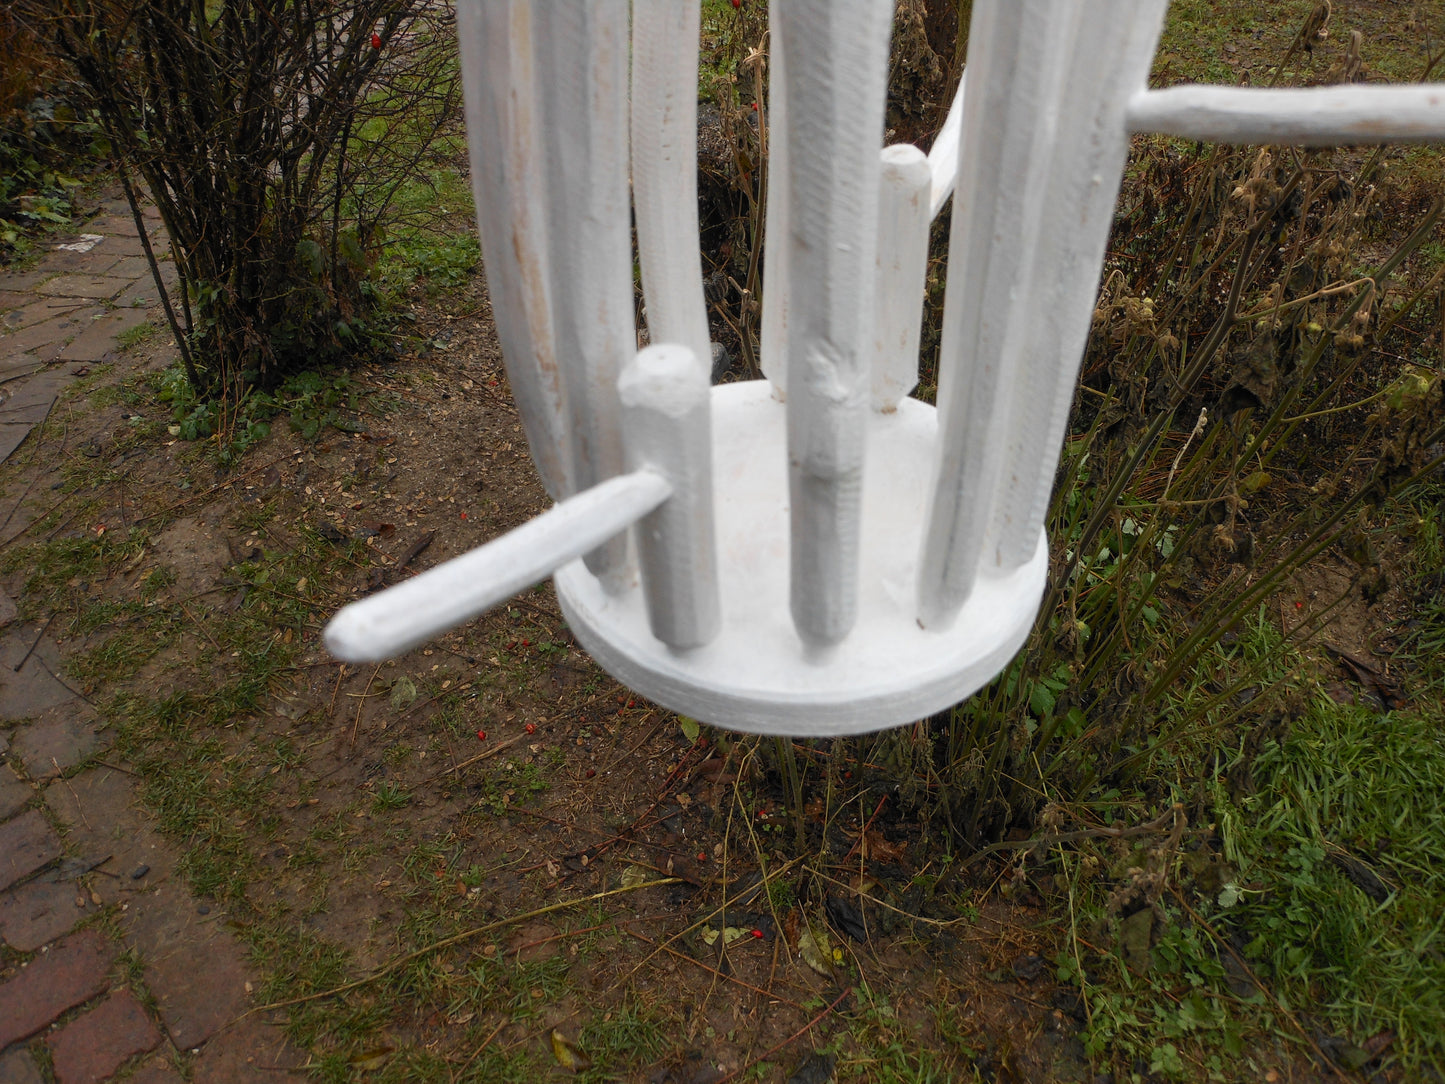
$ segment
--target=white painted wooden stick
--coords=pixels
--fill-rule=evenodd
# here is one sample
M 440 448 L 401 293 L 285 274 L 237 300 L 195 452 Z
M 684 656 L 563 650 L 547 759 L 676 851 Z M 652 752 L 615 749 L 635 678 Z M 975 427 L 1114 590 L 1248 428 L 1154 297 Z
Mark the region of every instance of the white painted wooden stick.
M 1016 389 L 1012 420 L 1001 438 L 1007 467 L 993 508 L 988 558 L 999 571 L 1020 567 L 1032 558 L 1044 526 L 1081 363 L 1090 330 L 1098 283 L 1129 143 L 1124 111 L 1127 103 L 1146 83 L 1168 0 L 1068 0 L 1080 4 L 1081 19 L 1063 66 L 1066 73 L 1042 203 L 1043 217 L 1029 281 L 1022 293 L 1025 310 L 1015 316 L 1022 335 L 1011 364 Z
M 1002 463 L 1000 443 L 1011 389 L 1005 369 L 1005 352 L 1017 299 L 1027 278 L 1026 258 L 1037 234 L 1048 148 L 1054 134 L 1047 105 L 1061 81 L 1058 64 L 1077 15 L 1071 0 L 977 0 L 968 39 L 973 59 L 961 127 L 956 204 L 952 219 L 939 374 L 939 456 L 923 540 L 917 587 L 918 620 L 926 629 L 947 629 L 973 590 L 978 575 L 986 526 Z
M 332 654 L 343 661 L 366 662 L 395 657 L 449 629 L 477 617 L 623 531 L 667 499 L 673 490 L 667 480 L 654 471 L 641 470 L 611 479 L 563 501 L 533 520 L 489 543 L 340 611 L 325 629 L 325 645 Z
M 769 6 L 769 73 L 767 110 L 768 142 L 767 181 L 762 280 L 763 289 L 761 323 L 760 366 L 779 400 L 786 397 L 788 332 L 791 289 L 789 270 L 789 126 L 783 48 L 783 29 L 779 2 Z
M 699 367 L 710 365 L 710 338 L 702 285 L 697 192 L 697 82 L 700 9 L 697 0 L 634 0 L 632 30 L 632 177 L 637 238 L 650 342 L 686 344 Z
M 489 297 L 513 397 L 517 403 L 529 449 L 548 494 L 558 500 L 575 489 L 571 476 L 573 456 L 565 395 L 557 358 L 550 295 L 551 278 L 545 201 L 539 198 L 545 178 L 542 138 L 543 121 L 537 97 L 531 0 L 496 0 L 486 3 L 467 2 L 457 5 L 456 16 L 464 78 L 463 83 L 472 182 Z
M 668 480 L 673 495 L 637 523 L 636 529 L 643 587 L 653 636 L 678 651 L 702 646 L 712 641 L 721 627 L 713 502 L 710 377 L 694 352 L 683 344 L 654 344 L 641 351 L 623 372 L 618 385 L 623 412 L 628 467 L 634 470 L 650 469 Z
M 959 85 L 944 124 L 935 138 L 928 155 L 928 161 L 931 173 L 931 186 L 929 208 L 930 219 L 936 217 L 954 190 L 958 168 L 959 133 L 961 126 L 967 74 L 966 70 L 961 75 Z
M 565 388 L 573 451 L 571 473 L 576 489 L 588 488 L 624 470 L 616 378 L 636 351 L 630 219 L 628 133 L 628 0 L 594 0 L 586 4 L 534 0 L 530 15 L 537 27 L 539 92 L 544 106 L 547 174 L 544 190 L 537 194 L 550 229 L 551 287 L 558 363 Z M 588 567 L 612 591 L 621 591 L 634 581 L 625 534 L 586 556 Z
M 1410 85 L 1348 85 L 1305 88 L 1246 88 L 1188 85 L 1153 91 L 1139 90 L 1128 104 L 1128 122 L 1131 132 L 1162 133 L 1209 141 L 1319 146 L 1438 141 L 1445 138 L 1445 83 Z
M 871 365 L 871 408 L 886 413 L 892 413 L 917 384 L 923 297 L 927 270 L 930 217 L 929 200 L 932 177 L 927 157 L 915 146 L 903 144 L 883 148 L 880 157 L 879 217 Z
M 892 3 L 885 0 L 840 4 L 827 0 L 790 0 L 777 6 L 787 89 L 789 277 L 787 412 L 790 509 L 790 608 L 796 630 L 805 643 L 817 648 L 838 643 L 849 633 L 856 618 L 861 501 L 872 313 L 870 293 L 875 276 L 878 185 Z

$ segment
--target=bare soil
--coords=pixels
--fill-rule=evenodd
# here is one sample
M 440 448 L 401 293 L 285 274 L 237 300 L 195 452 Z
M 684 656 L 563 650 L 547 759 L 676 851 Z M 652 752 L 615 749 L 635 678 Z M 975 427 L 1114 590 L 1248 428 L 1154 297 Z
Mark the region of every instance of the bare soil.
M 225 687 L 266 644 L 238 638 L 227 619 L 276 607 L 269 640 L 286 654 L 253 707 L 223 721 L 182 713 L 183 741 L 216 741 L 214 790 L 196 801 L 232 818 L 241 877 L 222 885 L 265 970 L 291 970 L 261 947 L 276 939 L 342 949 L 347 977 L 363 976 L 429 944 L 493 922 L 504 925 L 435 952 L 441 987 L 400 999 L 366 1035 L 371 1045 L 434 1054 L 458 1073 L 481 1045 L 554 1068 L 551 1028 L 572 1039 L 615 1014 L 642 1013 L 665 1042 L 616 1066 L 619 1079 L 714 1080 L 764 1061 L 763 1080 L 784 1080 L 810 1052 L 849 1028 L 894 1028 L 943 1064 L 996 1066 L 1005 1079 L 1085 1079 L 1088 1065 L 1075 1034 L 1080 1006 L 1053 984 L 1043 900 L 1026 893 L 1009 901 L 988 890 L 999 869 L 984 864 L 946 905 L 925 892 L 942 855 L 896 812 L 884 780 L 862 771 L 829 812 L 817 858 L 796 859 L 780 784 L 751 743 L 686 738 L 676 718 L 622 689 L 575 646 L 547 585 L 431 645 L 382 666 L 341 667 L 319 646 L 319 630 L 341 604 L 497 536 L 547 506 L 526 452 L 480 286 L 466 304 L 418 304 L 416 326 L 431 329 L 421 347 L 397 363 L 351 374 L 362 393 L 352 432 L 329 431 L 307 444 L 282 419 L 234 472 L 217 470 L 205 444 L 176 441 L 143 381 L 174 358 L 162 336 L 120 354 L 60 405 L 34 446 L 4 467 L 6 492 L 42 494 L 10 529 L 35 516 L 9 548 L 133 538 L 126 560 L 39 598 L 28 561 L 3 581 L 23 610 L 61 604 L 55 631 L 78 690 L 107 715 L 121 694 L 158 700 Z M 503 1008 L 468 1008 L 462 977 L 476 960 L 552 968 L 521 1022 Z M 183 618 L 116 670 L 94 664 L 137 620 L 84 618 L 139 601 Z M 825 896 L 857 902 L 866 887 L 861 942 L 834 928 L 830 956 L 809 967 L 798 947 Z M 259 585 L 246 565 L 282 567 L 297 554 L 313 554 L 301 577 Z M 355 1048 L 327 1029 L 330 1001 L 321 999 L 312 1055 Z M 158 741 L 144 717 L 127 725 L 121 755 Z M 610 891 L 618 894 L 509 925 L 516 915 Z M 239 775 L 257 784 L 249 807 L 224 797 Z M 743 929 L 730 947 L 708 946 L 702 927 Z M 759 881 L 772 870 L 774 907 Z M 206 847 L 204 832 L 178 842 Z

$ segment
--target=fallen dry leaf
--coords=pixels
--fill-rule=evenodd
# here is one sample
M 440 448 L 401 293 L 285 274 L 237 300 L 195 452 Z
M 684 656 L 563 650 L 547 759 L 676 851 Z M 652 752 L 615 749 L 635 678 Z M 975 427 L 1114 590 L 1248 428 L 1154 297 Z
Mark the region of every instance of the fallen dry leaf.
M 560 1066 L 574 1073 L 584 1071 L 592 1066 L 591 1059 L 571 1042 L 557 1029 L 553 1029 L 550 1033 L 550 1043 L 554 1057 Z

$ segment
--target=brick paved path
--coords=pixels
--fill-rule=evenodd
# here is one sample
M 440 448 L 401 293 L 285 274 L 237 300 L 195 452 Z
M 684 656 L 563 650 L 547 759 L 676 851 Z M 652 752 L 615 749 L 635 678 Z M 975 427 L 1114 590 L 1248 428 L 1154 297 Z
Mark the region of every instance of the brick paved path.
M 303 1055 L 286 1045 L 279 1028 L 246 1013 L 252 988 L 243 948 L 227 927 L 224 908 L 193 898 L 173 872 L 176 857 L 138 806 L 134 779 L 117 760 L 105 755 L 106 724 L 64 684 L 61 651 L 42 629 L 17 626 L 15 603 L 0 591 L 0 936 L 0 1084 L 76 1083 L 105 1080 L 134 1066 L 134 1084 L 298 1082 Z M 116 351 L 118 335 L 147 320 L 162 323 L 157 294 L 130 211 L 117 192 L 109 194 L 102 215 L 86 224 L 78 237 L 61 240 L 32 271 L 0 275 L 0 461 L 9 456 L 42 421 L 67 383 Z M 6 506 L 7 537 L 34 512 Z M 166 247 L 155 218 L 146 219 L 158 251 Z

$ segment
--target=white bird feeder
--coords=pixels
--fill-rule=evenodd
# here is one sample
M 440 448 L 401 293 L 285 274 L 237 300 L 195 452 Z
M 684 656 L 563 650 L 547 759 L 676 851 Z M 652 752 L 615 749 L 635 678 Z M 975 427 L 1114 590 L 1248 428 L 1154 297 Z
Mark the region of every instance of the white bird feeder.
M 882 146 L 891 0 L 774 0 L 770 12 L 770 142 L 760 380 L 711 387 L 696 202 L 697 0 L 459 0 L 457 7 L 473 182 L 490 297 L 509 377 L 536 466 L 556 507 L 507 535 L 339 612 L 325 633 L 332 654 L 351 662 L 395 657 L 551 575 L 570 629 L 609 674 L 661 705 L 725 728 L 786 735 L 846 735 L 911 722 L 962 700 L 995 676 L 1022 645 L 1035 618 L 1049 565 L 1044 523 L 1131 133 L 1163 132 L 1201 139 L 1321 145 L 1445 137 L 1445 87 L 1438 85 L 1267 90 L 1195 86 L 1149 92 L 1146 83 L 1167 0 L 975 0 L 967 76 L 930 156 L 911 146 Z M 954 199 L 936 409 L 913 399 L 930 223 L 952 191 Z M 636 350 L 630 211 L 634 211 L 650 346 Z

